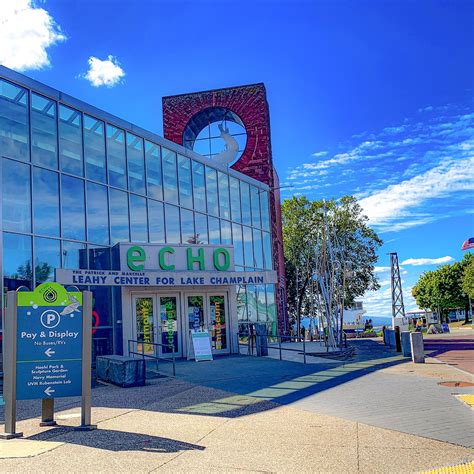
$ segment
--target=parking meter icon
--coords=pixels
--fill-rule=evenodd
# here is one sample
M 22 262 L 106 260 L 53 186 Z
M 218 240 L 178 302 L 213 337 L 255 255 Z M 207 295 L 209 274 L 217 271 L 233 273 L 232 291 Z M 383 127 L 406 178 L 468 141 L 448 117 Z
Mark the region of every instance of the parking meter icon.
M 44 327 L 48 329 L 52 329 L 56 327 L 60 322 L 60 316 L 56 311 L 52 310 L 47 310 L 42 313 L 42 314 L 40 318 L 41 323 Z

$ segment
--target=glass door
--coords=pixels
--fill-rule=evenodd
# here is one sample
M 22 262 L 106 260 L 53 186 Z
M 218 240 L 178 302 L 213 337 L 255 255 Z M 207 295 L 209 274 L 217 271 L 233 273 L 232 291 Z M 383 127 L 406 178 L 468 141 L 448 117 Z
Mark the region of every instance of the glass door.
M 132 298 L 134 317 L 136 324 L 135 331 L 136 329 L 136 338 L 137 343 L 132 350 L 142 354 L 155 355 L 155 347 L 153 344 L 156 340 L 155 309 L 155 297 L 152 295 L 134 295 Z
M 207 296 L 208 308 L 209 328 L 211 335 L 211 345 L 213 352 L 220 353 L 228 353 L 230 350 L 228 332 L 228 316 L 227 295 L 222 293 L 223 294 L 210 294 Z
M 160 355 L 164 357 L 169 356 L 174 352 L 174 355 L 178 357 L 181 356 L 181 338 L 178 321 L 179 321 L 178 308 L 178 295 L 165 295 L 167 296 L 158 295 L 159 305 L 159 322 L 160 344 L 164 345 L 159 347 Z

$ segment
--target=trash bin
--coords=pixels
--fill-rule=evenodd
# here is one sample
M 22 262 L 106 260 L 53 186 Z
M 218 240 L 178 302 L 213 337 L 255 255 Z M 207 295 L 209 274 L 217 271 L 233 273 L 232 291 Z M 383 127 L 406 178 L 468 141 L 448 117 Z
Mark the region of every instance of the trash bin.
M 259 323 L 255 324 L 256 344 L 256 348 L 257 356 L 268 356 L 268 341 L 267 328 L 266 324 Z

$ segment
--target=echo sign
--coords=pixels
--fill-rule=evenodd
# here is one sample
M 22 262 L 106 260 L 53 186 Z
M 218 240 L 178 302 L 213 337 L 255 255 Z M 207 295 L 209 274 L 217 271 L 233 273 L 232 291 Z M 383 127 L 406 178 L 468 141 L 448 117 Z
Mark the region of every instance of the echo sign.
M 150 270 L 157 271 L 217 271 L 222 272 L 233 270 L 234 265 L 233 258 L 233 248 L 229 246 L 169 245 L 162 246 L 152 245 L 138 245 L 122 244 L 120 247 L 121 262 L 126 261 L 127 270 L 138 271 Z

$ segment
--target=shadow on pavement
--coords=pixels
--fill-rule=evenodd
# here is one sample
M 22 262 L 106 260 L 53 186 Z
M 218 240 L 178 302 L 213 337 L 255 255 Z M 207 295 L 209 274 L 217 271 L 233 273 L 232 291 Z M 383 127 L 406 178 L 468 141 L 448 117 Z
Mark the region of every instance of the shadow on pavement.
M 172 439 L 138 433 L 105 429 L 100 429 L 88 432 L 79 432 L 67 427 L 57 427 L 41 433 L 25 438 L 32 441 L 42 441 L 53 440 L 56 442 L 62 442 L 111 451 L 142 451 L 162 453 L 173 453 L 188 450 L 204 450 L 205 448 L 201 446 Z

